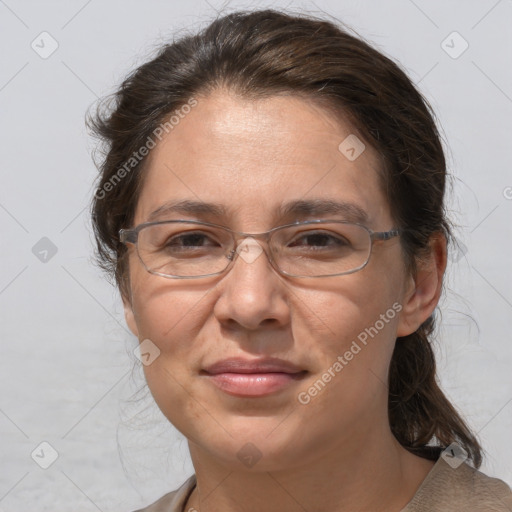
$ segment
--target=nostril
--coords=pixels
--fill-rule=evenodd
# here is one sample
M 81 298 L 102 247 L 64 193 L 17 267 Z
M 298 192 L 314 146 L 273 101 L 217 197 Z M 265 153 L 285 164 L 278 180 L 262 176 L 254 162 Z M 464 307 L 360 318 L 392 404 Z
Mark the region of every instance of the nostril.
M 260 326 L 263 327 L 269 326 L 272 327 L 278 324 L 279 324 L 279 320 L 276 318 L 268 318 L 261 321 Z

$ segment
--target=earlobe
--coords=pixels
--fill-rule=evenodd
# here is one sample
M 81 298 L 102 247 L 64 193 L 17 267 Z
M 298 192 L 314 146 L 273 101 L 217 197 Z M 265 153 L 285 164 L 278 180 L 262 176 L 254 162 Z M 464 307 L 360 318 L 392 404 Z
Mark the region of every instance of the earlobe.
M 418 315 L 419 305 L 419 295 L 416 288 L 416 282 L 414 276 L 409 276 L 407 288 L 406 292 L 403 297 L 402 308 L 397 329 L 397 337 L 401 337 L 406 336 L 416 331 L 418 327 L 421 323 Z
M 403 308 L 401 312 L 397 330 L 397 337 L 402 337 L 411 334 L 416 331 L 425 320 L 431 315 L 438 303 L 442 290 L 442 285 L 443 277 L 446 267 L 446 239 L 443 234 L 437 233 L 431 237 L 430 244 L 430 254 L 417 262 L 417 270 L 415 276 L 410 276 L 407 284 L 407 288 L 403 296 Z
M 138 338 L 139 338 L 137 325 L 135 319 L 132 303 L 126 297 L 122 297 L 123 305 L 126 323 L 133 334 Z

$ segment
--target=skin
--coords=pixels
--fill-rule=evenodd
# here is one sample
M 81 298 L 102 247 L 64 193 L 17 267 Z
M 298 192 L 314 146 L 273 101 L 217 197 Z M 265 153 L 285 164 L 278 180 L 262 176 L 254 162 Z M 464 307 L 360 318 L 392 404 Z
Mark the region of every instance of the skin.
M 193 280 L 166 279 L 146 272 L 131 245 L 129 258 L 130 296 L 123 298 L 127 323 L 139 340 L 150 339 L 161 351 L 159 358 L 144 368 L 149 387 L 163 414 L 187 437 L 198 483 L 185 508 L 203 511 L 319 511 L 347 512 L 375 510 L 397 512 L 407 504 L 434 464 L 403 449 L 391 434 L 387 413 L 387 373 L 396 338 L 413 332 L 431 314 L 439 299 L 446 262 L 446 243 L 442 236 L 432 237 L 431 254 L 420 262 L 416 276 L 406 273 L 399 238 L 375 243 L 368 266 L 356 273 L 332 278 L 298 279 L 283 277 L 273 270 L 264 254 L 249 264 L 239 257 L 227 274 Z M 224 204 L 227 216 L 169 214 L 168 219 L 198 219 L 226 225 L 238 231 L 258 233 L 295 220 L 276 217 L 277 206 L 289 200 L 326 198 L 353 202 L 368 214 L 367 226 L 377 232 L 394 228 L 387 201 L 378 183 L 379 157 L 369 145 L 357 160 L 349 161 L 337 147 L 354 130 L 311 101 L 285 95 L 255 100 L 243 99 L 226 90 L 218 90 L 205 97 L 198 97 L 198 104 L 151 152 L 133 226 L 146 222 L 150 213 L 170 199 L 191 199 Z M 205 365 L 233 356 L 252 358 L 268 356 L 289 360 L 308 371 L 304 379 L 268 397 L 242 398 L 226 394 L 199 373 Z M 297 394 L 309 388 L 350 346 L 360 332 L 373 324 L 396 302 L 403 308 L 307 406 L 298 403 Z M 237 454 L 247 442 L 255 445 L 262 456 L 252 468 L 242 464 Z

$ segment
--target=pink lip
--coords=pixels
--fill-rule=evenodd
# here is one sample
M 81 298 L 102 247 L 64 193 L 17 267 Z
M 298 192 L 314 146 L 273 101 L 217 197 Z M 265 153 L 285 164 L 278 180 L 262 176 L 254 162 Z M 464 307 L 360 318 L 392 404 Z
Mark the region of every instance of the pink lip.
M 274 358 L 269 358 L 249 360 L 241 358 L 232 358 L 218 362 L 206 367 L 202 374 L 207 376 L 210 381 L 223 391 L 231 395 L 249 397 L 265 396 L 276 392 L 303 378 L 307 371 L 287 361 Z

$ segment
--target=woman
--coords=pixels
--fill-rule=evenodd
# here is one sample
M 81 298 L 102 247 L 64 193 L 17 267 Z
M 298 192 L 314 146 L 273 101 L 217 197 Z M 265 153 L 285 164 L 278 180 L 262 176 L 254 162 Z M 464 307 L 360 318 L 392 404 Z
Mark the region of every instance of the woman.
M 349 511 L 512 510 L 511 491 L 505 483 L 478 472 L 482 457 L 478 441 L 438 387 L 430 339 L 434 324 L 434 310 L 441 294 L 450 232 L 444 209 L 446 169 L 443 151 L 430 107 L 398 66 L 363 41 L 330 22 L 268 10 L 232 14 L 216 20 L 202 32 L 163 47 L 157 57 L 138 68 L 120 87 L 113 111 L 99 111 L 93 125 L 108 147 L 93 205 L 93 218 L 100 264 L 115 276 L 123 299 L 127 324 L 139 340 L 147 383 L 158 406 L 173 425 L 187 437 L 196 475 L 144 511 Z

